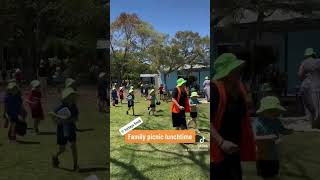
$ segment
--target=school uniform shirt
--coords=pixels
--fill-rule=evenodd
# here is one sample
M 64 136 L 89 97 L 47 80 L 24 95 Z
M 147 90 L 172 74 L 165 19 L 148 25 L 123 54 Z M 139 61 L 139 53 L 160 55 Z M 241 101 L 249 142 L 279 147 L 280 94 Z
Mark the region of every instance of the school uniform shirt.
M 197 100 L 199 99 L 194 99 L 190 98 L 189 101 L 191 108 L 191 112 L 198 112 L 198 108 L 195 106 L 192 105 L 197 105 L 201 103 Z
M 112 99 L 115 100 L 118 98 L 118 95 L 116 90 L 113 90 L 111 96 L 112 94 Z
M 157 100 L 156 96 L 151 96 L 151 105 L 155 105 L 156 104 Z
M 287 130 L 283 125 L 280 120 L 276 119 L 268 119 L 261 117 L 257 117 L 259 118 L 255 118 L 253 122 L 254 123 L 253 126 L 257 137 L 258 136 L 275 135 L 279 137 L 280 134 L 287 134 Z M 275 145 L 272 147 L 270 147 L 271 159 L 269 160 L 279 160 L 279 151 L 277 146 Z
M 75 141 L 76 137 L 76 128 L 75 121 L 78 121 L 79 111 L 76 105 L 77 104 L 74 104 L 70 106 L 66 104 L 63 103 L 57 107 L 54 111 L 56 113 L 62 109 L 67 107 L 71 114 L 70 115 L 67 119 L 68 120 L 75 120 L 73 121 L 69 121 L 66 123 L 59 124 L 58 123 L 57 128 L 58 144 L 60 144 L 62 140 L 61 141 L 62 136 L 66 137 L 70 140 L 68 141 Z M 64 144 L 66 143 L 61 143 Z
M 5 104 L 6 112 L 10 118 L 10 119 L 14 120 L 18 120 L 18 116 L 20 115 L 22 109 L 22 105 L 23 101 L 20 95 L 15 95 L 7 94 L 5 98 Z

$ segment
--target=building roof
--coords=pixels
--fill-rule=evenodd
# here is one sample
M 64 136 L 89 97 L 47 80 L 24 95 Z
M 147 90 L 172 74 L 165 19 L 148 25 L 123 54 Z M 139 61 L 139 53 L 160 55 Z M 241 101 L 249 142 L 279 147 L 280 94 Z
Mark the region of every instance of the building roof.
M 141 78 L 146 77 L 144 78 L 155 77 L 159 75 L 157 74 L 140 74 L 140 75 Z
M 299 13 L 293 12 L 284 12 L 281 10 L 277 10 L 270 16 L 265 18 L 263 22 L 278 22 L 291 21 L 297 19 L 305 19 L 310 21 L 313 20 L 319 20 L 320 18 L 320 11 L 313 12 L 314 16 L 309 16 L 303 15 Z M 255 23 L 257 20 L 258 15 L 257 13 L 247 9 L 244 9 L 242 13 L 241 17 L 236 20 L 231 16 L 228 16 L 222 19 L 217 25 L 217 27 L 225 27 L 226 25 L 234 23 L 235 24 L 248 24 Z

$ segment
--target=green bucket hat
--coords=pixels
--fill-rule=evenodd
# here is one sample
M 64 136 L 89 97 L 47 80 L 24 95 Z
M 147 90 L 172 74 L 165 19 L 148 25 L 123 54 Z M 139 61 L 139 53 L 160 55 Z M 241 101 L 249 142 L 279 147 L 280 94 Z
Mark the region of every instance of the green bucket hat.
M 75 80 L 71 78 L 67 78 L 65 82 L 65 88 L 67 88 L 74 84 L 75 82 Z
M 31 81 L 30 85 L 32 88 L 36 88 L 36 87 L 40 86 L 40 81 L 36 80 L 32 80 L 34 81 Z
M 192 92 L 191 95 L 191 97 L 198 97 L 198 93 L 196 92 Z
M 131 93 L 135 90 L 131 89 L 130 88 L 129 93 Z
M 244 62 L 244 61 L 237 58 L 234 54 L 230 53 L 224 53 L 217 58 L 214 64 L 214 66 L 215 74 L 213 78 L 214 80 L 218 80 L 222 78 L 227 76 L 231 72 L 242 65 Z
M 209 80 L 209 77 L 207 76 L 206 75 L 205 80 Z
M 282 105 L 281 107 L 280 101 L 277 97 L 273 96 L 268 96 L 263 98 L 262 98 L 260 102 L 260 107 L 257 111 L 257 113 L 261 113 L 267 110 L 276 109 L 274 110 L 286 111 L 286 110 Z
M 182 78 L 179 78 L 177 81 L 177 86 L 179 87 L 186 83 L 188 81 Z
M 14 82 L 10 82 L 7 87 L 8 90 L 11 90 L 17 87 L 17 84 Z
M 264 83 L 263 85 L 262 83 L 261 90 L 263 92 L 268 92 L 272 91 L 272 87 L 270 83 Z
M 307 48 L 305 51 L 304 55 L 305 57 L 309 56 L 316 55 L 316 53 L 313 48 Z
M 68 97 L 73 94 L 77 94 L 77 92 L 71 88 L 67 88 L 63 90 L 62 94 L 62 98 L 63 100 L 67 98 Z

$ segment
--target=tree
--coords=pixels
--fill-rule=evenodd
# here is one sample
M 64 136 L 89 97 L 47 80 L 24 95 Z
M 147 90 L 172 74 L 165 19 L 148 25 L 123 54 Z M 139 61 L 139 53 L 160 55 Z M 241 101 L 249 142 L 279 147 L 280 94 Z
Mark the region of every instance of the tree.
M 117 61 L 118 65 L 119 79 L 122 79 L 125 72 L 125 68 L 128 64 L 129 59 L 134 58 L 138 59 L 142 63 L 148 62 L 146 51 L 151 45 L 153 43 L 159 38 L 158 33 L 154 31 L 151 25 L 146 22 L 142 21 L 136 14 L 132 14 L 122 13 L 111 25 L 111 41 L 110 46 L 112 58 Z
M 179 54 L 183 57 L 184 61 L 184 65 L 188 65 L 189 67 L 187 76 L 188 78 L 195 64 L 209 64 L 209 56 L 210 44 L 209 37 L 201 38 L 199 34 L 191 31 L 179 31 L 172 40 L 172 44 L 178 49 L 179 49 Z

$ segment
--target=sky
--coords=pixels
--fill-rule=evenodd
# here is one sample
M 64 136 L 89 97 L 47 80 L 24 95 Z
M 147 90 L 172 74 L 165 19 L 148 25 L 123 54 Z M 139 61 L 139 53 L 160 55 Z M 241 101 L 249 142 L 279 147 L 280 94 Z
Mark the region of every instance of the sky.
M 136 13 L 142 20 L 147 22 L 151 24 L 156 31 L 163 33 L 168 34 L 172 37 L 178 31 L 183 31 L 190 30 L 194 32 L 198 32 L 202 36 L 210 35 L 210 0 L 110 0 L 110 17 L 112 23 L 122 12 L 131 13 Z

